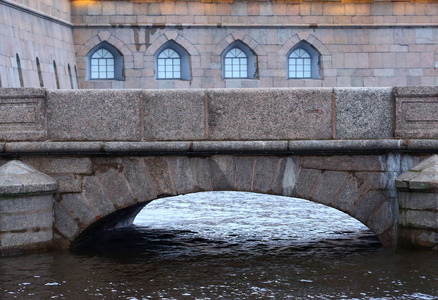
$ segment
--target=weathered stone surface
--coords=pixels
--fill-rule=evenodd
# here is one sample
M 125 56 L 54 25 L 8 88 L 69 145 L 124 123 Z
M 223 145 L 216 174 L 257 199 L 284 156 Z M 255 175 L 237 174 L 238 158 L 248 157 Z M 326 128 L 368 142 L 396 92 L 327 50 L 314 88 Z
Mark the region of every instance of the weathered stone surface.
M 142 96 L 141 91 L 131 90 L 87 90 L 63 91 L 47 90 L 48 130 L 48 134 L 51 139 L 62 141 L 70 140 L 87 141 L 97 140 L 104 141 L 108 140 L 112 141 L 123 140 L 141 140 L 141 135 L 140 104 Z
M 4 198 L 0 197 L 0 212 L 10 214 L 20 213 L 24 213 L 38 211 L 51 209 L 53 204 L 53 199 L 52 195 L 33 195 L 29 196 L 25 196 L 13 197 Z
M 322 171 L 315 169 L 307 169 L 301 168 L 298 175 L 298 179 L 295 185 L 294 194 L 292 194 L 296 197 L 302 198 L 310 201 L 310 199 L 321 175 Z
M 348 213 L 354 205 L 361 195 L 357 188 L 356 179 L 353 175 L 349 174 L 347 179 L 345 183 L 341 189 L 335 200 L 331 205 L 336 208 L 344 212 Z
M 52 192 L 57 189 L 57 185 L 56 181 L 47 175 L 42 173 L 18 160 L 14 160 L 0 167 L 0 194 L 21 194 L 43 192 Z
M 422 191 L 434 191 L 438 193 L 438 155 L 433 155 L 412 168 L 408 171 L 399 176 L 396 180 L 396 187 L 403 189 L 408 189 L 413 191 L 417 190 L 421 192 Z
M 125 152 L 139 152 L 143 153 L 176 152 L 186 152 L 190 150 L 191 142 L 107 142 L 103 144 L 105 152 L 114 152 L 118 153 Z
M 240 90 L 229 89 L 225 90 L 208 90 L 209 103 L 208 110 L 209 137 L 213 140 L 256 140 L 265 139 L 269 140 L 290 139 L 328 139 L 332 137 L 331 106 L 331 89 L 276 89 Z
M 367 226 L 378 236 L 393 227 L 396 222 L 397 218 L 396 203 L 396 199 L 391 201 L 385 201 L 380 207 L 368 220 L 365 224 Z
M 75 221 L 67 212 L 65 208 L 61 205 L 55 201 L 54 206 L 54 226 L 59 233 L 65 236 L 68 240 L 72 241 L 77 235 L 80 231 L 78 224 Z
M 236 165 L 235 173 L 234 186 L 236 190 L 241 191 L 252 191 L 253 184 L 254 170 L 256 162 L 256 157 L 235 157 L 235 167 Z
M 273 194 L 287 196 L 292 196 L 293 191 L 298 177 L 299 167 L 297 162 L 298 160 L 291 157 L 286 158 L 279 158 L 277 169 L 277 173 L 274 178 L 271 190 Z
M 97 212 L 97 218 L 99 218 L 107 215 L 115 210 L 114 204 L 113 203 L 104 192 L 101 186 L 94 177 L 85 177 L 84 180 L 84 190 L 83 194 L 86 199 Z
M 77 174 L 91 174 L 91 162 L 90 158 L 74 157 L 64 157 L 60 158 L 54 157 L 36 157 L 26 158 L 26 157 L 22 159 L 24 163 L 26 163 L 32 166 L 36 169 L 42 172 L 50 174 L 66 174 L 70 173 Z
M 121 160 L 124 167 L 123 166 L 122 174 L 126 179 L 132 192 L 136 199 L 135 201 L 143 202 L 148 201 L 153 199 L 157 196 L 156 191 L 153 184 L 146 171 L 144 165 L 144 160 L 140 158 L 125 158 Z
M 391 139 L 377 140 L 373 139 L 367 140 L 346 140 L 340 139 L 338 140 L 302 140 L 288 141 L 288 150 L 294 152 L 317 151 L 322 152 L 327 151 L 346 152 L 353 151 L 382 150 L 392 150 L 407 149 L 407 143 L 405 140 L 395 139 Z
M 83 177 L 79 175 L 59 175 L 57 174 L 53 175 L 54 174 L 50 175 L 57 181 L 58 185 L 58 192 L 61 193 L 78 193 L 82 192 Z
M 272 193 L 272 187 L 275 176 L 278 171 L 278 167 L 279 159 L 276 157 L 260 157 L 256 159 L 254 171 L 253 186 L 252 190 L 255 192 L 266 193 Z
M 260 152 L 286 152 L 288 149 L 288 141 L 194 141 L 192 147 L 193 151 L 200 152 Z
M 336 138 L 343 139 L 376 139 L 389 138 L 393 136 L 393 120 L 394 100 L 392 94 L 392 88 L 335 88 L 334 93 L 336 100 Z
M 302 156 L 300 164 L 302 168 L 315 169 L 326 170 L 349 171 L 382 171 L 382 163 L 378 156 L 370 155 L 356 155 L 354 156 L 344 155 L 336 156 Z
M 5 144 L 5 152 L 10 153 L 69 153 L 88 152 L 92 152 L 96 153 L 101 151 L 103 143 L 99 142 L 51 142 L 46 141 L 44 142 L 11 142 Z
M 330 204 L 334 200 L 338 193 L 345 183 L 348 175 L 344 172 L 325 171 L 322 174 L 320 179 L 310 200 L 320 203 L 326 204 Z
M 25 250 L 29 248 L 32 248 L 33 244 L 48 243 L 52 242 L 53 235 L 52 230 L 42 230 L 44 231 L 34 232 L 10 233 L 3 233 L 0 240 L 1 248 L 12 248 Z
M 205 138 L 205 91 L 201 90 L 177 90 L 155 91 L 150 90 L 142 92 L 144 96 L 143 111 L 143 123 L 144 131 L 143 138 L 147 140 L 171 140 L 175 141 L 182 140 L 199 140 Z
M 47 211 L 43 211 L 35 213 L 17 214 L 10 214 L 0 213 L 0 232 L 17 231 L 31 229 L 35 231 L 43 229 L 52 228 L 53 218 L 52 207 Z
M 210 158 L 206 157 L 195 157 L 190 159 L 191 161 L 193 176 L 195 183 L 195 189 L 197 188 L 201 191 L 209 191 L 213 190 L 212 179 L 212 166 L 211 168 L 212 163 Z
M 176 189 L 172 181 L 168 165 L 166 158 L 162 157 L 144 157 L 145 166 L 146 170 L 147 170 L 159 196 L 164 195 L 176 195 Z
M 396 106 L 396 136 L 404 138 L 415 138 L 419 139 L 426 138 L 438 138 L 438 87 L 434 86 L 430 86 L 426 87 L 399 87 L 395 88 Z
M 399 217 L 399 224 L 403 227 L 420 228 L 434 230 L 438 229 L 438 213 L 435 211 L 408 210 L 401 210 Z
M 219 155 L 211 156 L 212 164 L 212 182 L 214 190 L 233 191 L 234 189 L 235 175 L 236 169 L 235 164 L 236 162 L 234 157 L 228 156 Z
M 7 140 L 11 141 L 24 140 L 38 140 L 45 139 L 47 134 L 46 130 L 45 107 L 44 103 L 45 89 L 25 88 L 18 89 L 12 88 L 6 88 L 1 90 L 0 101 L 0 140 Z
M 111 199 L 112 203 L 116 205 L 115 209 L 123 208 L 135 203 L 134 198 L 129 189 L 127 181 L 123 178 L 119 172 L 111 168 L 103 172 L 96 172 L 95 178 L 99 181 L 107 198 Z
M 171 176 L 171 179 L 175 186 L 177 194 L 184 194 L 188 193 L 197 192 L 196 186 L 193 175 L 191 166 L 190 159 L 186 157 L 168 157 L 167 160 Z
M 78 225 L 84 228 L 90 224 L 97 220 L 96 213 L 89 203 L 86 200 L 82 194 L 75 193 L 73 194 L 66 194 L 62 195 L 62 200 L 61 202 L 63 206 L 69 213 L 77 221 Z
M 399 192 L 398 195 L 399 201 L 399 205 L 400 209 L 426 210 L 434 211 L 438 211 L 438 195 L 435 193 L 417 193 L 403 192 Z M 438 219 L 438 214 L 437 217 Z
M 381 191 L 370 191 L 363 196 L 351 211 L 351 215 L 355 218 L 363 223 L 367 222 L 373 212 L 377 210 L 380 205 L 387 200 L 386 195 Z

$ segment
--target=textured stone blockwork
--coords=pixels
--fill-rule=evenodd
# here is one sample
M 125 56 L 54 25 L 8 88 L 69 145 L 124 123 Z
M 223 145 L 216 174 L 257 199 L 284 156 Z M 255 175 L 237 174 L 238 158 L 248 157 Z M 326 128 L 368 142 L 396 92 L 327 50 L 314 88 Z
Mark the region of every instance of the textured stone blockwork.
M 398 190 L 399 204 L 399 241 L 401 245 L 417 247 L 428 247 L 438 250 L 438 155 L 433 155 L 400 176 L 396 179 L 396 185 Z
M 414 137 L 419 138 L 438 138 L 438 87 L 434 86 L 432 87 L 399 87 L 395 88 L 396 108 L 396 136 L 406 138 L 410 138 Z
M 57 182 L 50 177 L 19 161 L 11 161 L 0 167 L 0 253 L 5 252 L 11 252 L 46 249 L 52 245 L 53 235 L 53 194 L 57 189 Z

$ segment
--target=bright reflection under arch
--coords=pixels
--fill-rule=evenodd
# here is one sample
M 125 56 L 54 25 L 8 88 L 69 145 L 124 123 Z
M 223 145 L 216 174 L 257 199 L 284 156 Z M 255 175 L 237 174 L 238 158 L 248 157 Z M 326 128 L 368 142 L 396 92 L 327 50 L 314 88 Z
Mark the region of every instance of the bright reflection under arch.
M 158 199 L 147 205 L 137 216 L 134 222 L 135 225 L 152 229 L 184 230 L 198 233 L 202 238 L 240 242 L 244 240 L 262 242 L 282 241 L 304 243 L 329 239 L 341 239 L 347 235 L 354 235 L 366 231 L 370 233 L 368 228 L 358 221 L 344 213 L 324 205 L 301 199 L 252 193 L 238 192 L 203 192 L 199 193 Z

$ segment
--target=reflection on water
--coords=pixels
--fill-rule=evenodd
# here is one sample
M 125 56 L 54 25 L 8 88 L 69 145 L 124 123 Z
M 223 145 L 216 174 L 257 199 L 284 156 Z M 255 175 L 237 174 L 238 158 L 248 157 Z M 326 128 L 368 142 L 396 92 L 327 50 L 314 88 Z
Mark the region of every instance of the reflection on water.
M 92 244 L 76 249 L 75 253 L 57 252 L 0 258 L 0 299 L 363 299 L 438 299 L 438 252 L 397 252 L 392 249 L 384 249 L 372 233 L 359 223 L 352 219 L 322 206 L 294 199 L 251 194 L 214 192 L 157 200 L 146 207 L 136 220 L 135 226 L 112 231 L 95 238 Z

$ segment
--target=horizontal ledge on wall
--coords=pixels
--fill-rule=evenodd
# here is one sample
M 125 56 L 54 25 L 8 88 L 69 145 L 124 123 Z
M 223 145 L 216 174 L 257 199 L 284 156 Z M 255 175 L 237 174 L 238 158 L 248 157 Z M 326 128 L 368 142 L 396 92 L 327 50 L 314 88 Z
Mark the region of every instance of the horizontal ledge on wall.
M 175 154 L 184 155 L 244 154 L 280 155 L 285 154 L 319 154 L 324 155 L 336 153 L 352 154 L 394 152 L 413 152 L 438 153 L 438 139 L 382 139 L 380 140 L 304 140 L 254 141 L 177 141 L 107 142 L 102 141 L 96 142 L 10 142 L 0 145 L 0 155 L 6 156 L 37 155 L 142 155 L 171 155 Z
M 391 28 L 438 28 L 438 23 L 419 23 L 379 24 L 373 23 L 375 24 L 230 24 L 225 24 L 221 23 L 213 24 L 184 24 L 186 23 L 179 24 L 163 23 L 137 24 L 115 23 L 107 24 L 73 24 L 73 28 L 143 28 L 164 28 L 168 29 L 203 28 L 248 28 L 253 29 L 257 28 L 266 29 L 309 29 L 307 28 L 314 29 L 318 28 L 325 29 L 341 29 L 343 28 L 350 29 L 359 28 L 357 29 L 370 28 L 374 29 Z

